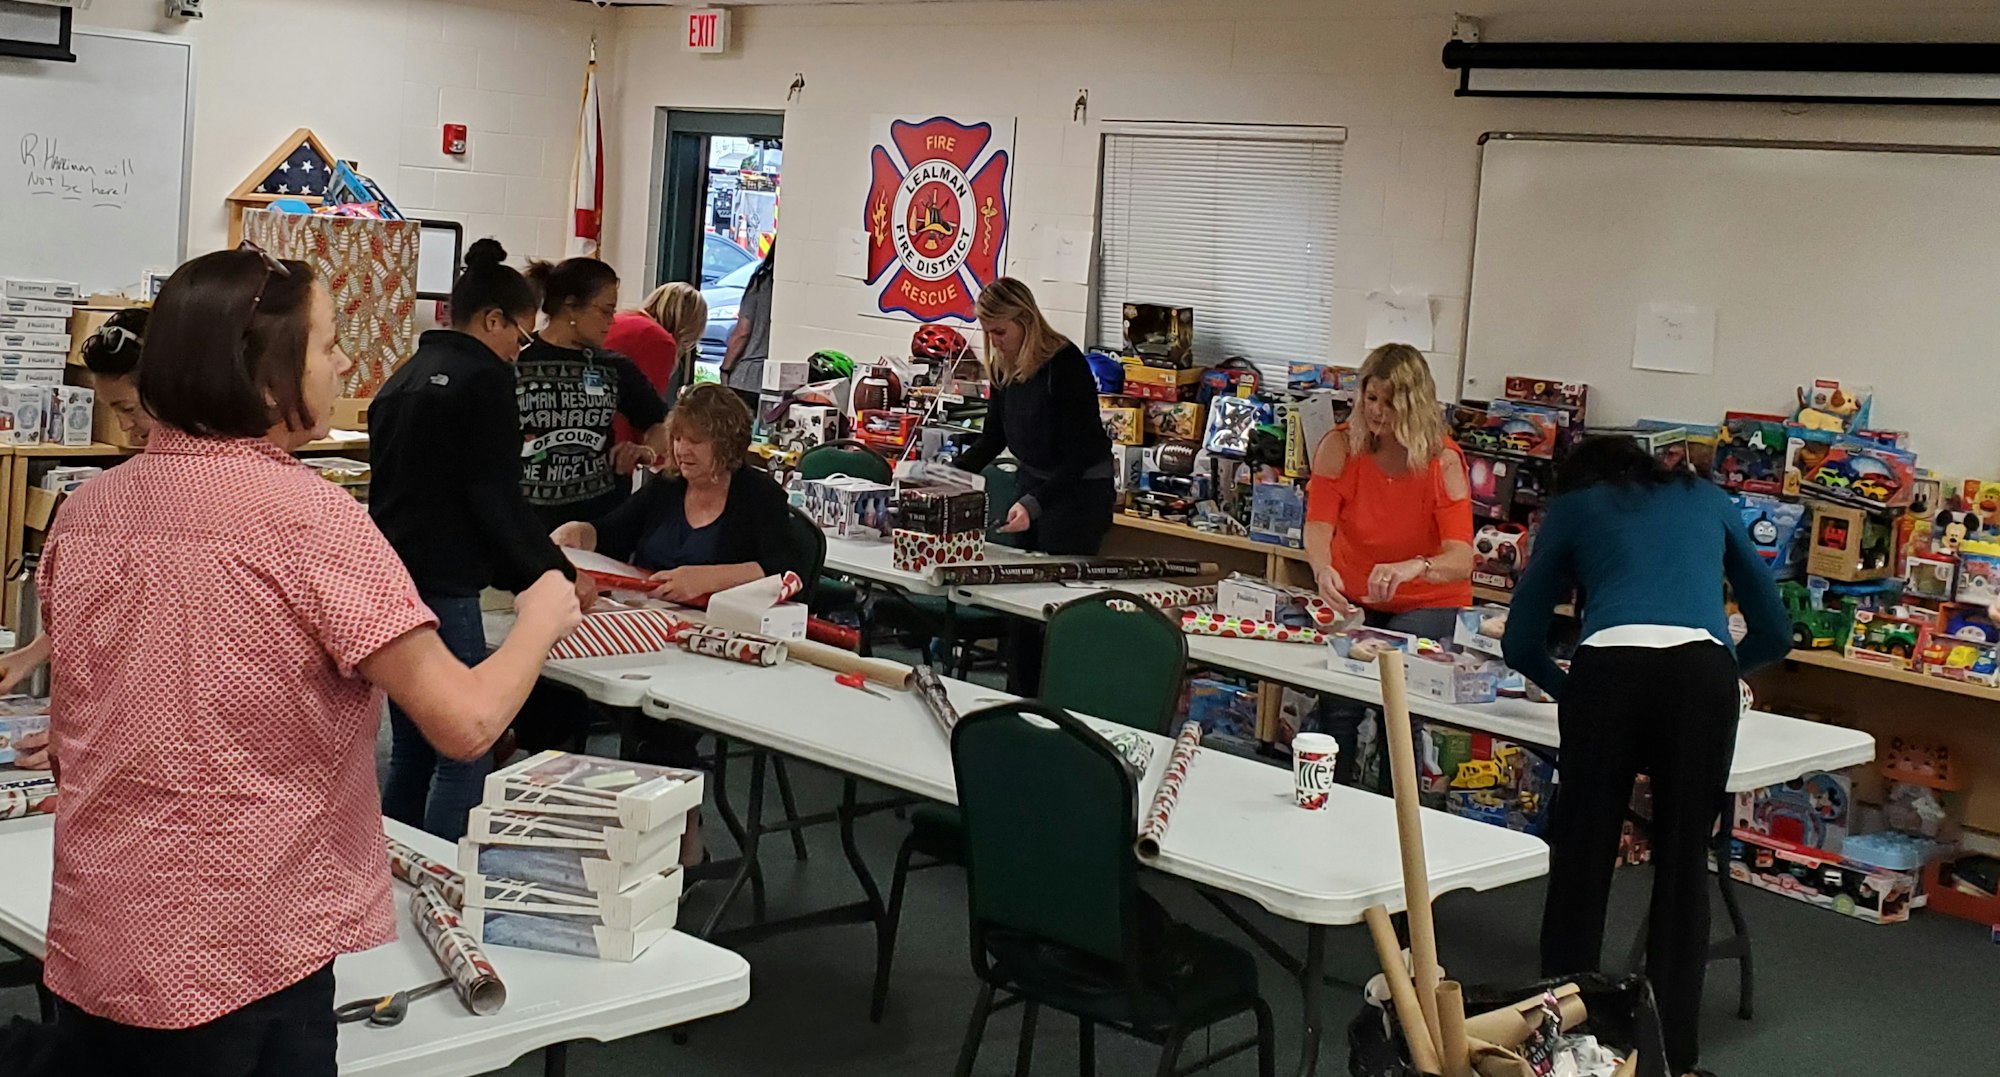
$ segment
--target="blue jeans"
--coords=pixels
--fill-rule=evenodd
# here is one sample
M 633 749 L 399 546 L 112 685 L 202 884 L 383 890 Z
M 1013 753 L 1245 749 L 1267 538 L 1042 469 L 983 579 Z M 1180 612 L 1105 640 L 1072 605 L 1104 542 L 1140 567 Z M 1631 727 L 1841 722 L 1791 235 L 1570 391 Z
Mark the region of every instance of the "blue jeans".
M 466 834 L 469 810 L 481 801 L 485 777 L 491 769 L 490 752 L 464 762 L 438 754 L 407 715 L 392 702 L 389 706 L 392 742 L 388 774 L 382 793 L 382 814 L 455 843 Z M 478 597 L 421 596 L 439 619 L 438 633 L 449 651 L 468 666 L 477 665 L 488 654 Z

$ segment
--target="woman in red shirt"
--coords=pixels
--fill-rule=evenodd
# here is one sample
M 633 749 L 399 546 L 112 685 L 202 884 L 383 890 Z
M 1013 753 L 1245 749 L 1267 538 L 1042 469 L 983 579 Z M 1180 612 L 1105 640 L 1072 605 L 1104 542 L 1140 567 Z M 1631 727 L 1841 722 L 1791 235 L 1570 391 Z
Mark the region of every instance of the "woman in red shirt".
M 708 318 L 708 302 L 693 285 L 683 282 L 671 282 L 656 289 L 638 310 L 617 312 L 603 342 L 606 348 L 629 357 L 663 398 L 680 363 L 693 357 Z M 638 440 L 628 421 L 621 415 L 613 419 L 614 444 Z
M 1348 426 L 1325 437 L 1315 451 L 1308 491 L 1305 549 L 1322 596 L 1344 613 L 1359 608 L 1368 625 L 1435 639 L 1450 636 L 1457 609 L 1472 604 L 1473 531 L 1467 472 L 1460 450 L 1448 436 L 1427 360 L 1412 346 L 1391 343 L 1373 350 L 1360 370 L 1361 400 Z M 1365 709 L 1353 701 L 1330 699 L 1320 710 L 1322 727 L 1341 741 L 1336 779 L 1345 782 L 1355 773 L 1357 728 Z
M 52 736 L 61 771 L 44 981 L 58 998 L 57 1047 L 64 1072 L 169 1077 L 334 1077 L 333 958 L 391 942 L 397 927 L 377 805 L 374 753 L 384 689 L 442 753 L 469 759 L 488 751 L 534 683 L 549 648 L 580 621 L 575 588 L 550 571 L 519 597 L 517 627 L 497 652 L 470 670 L 446 649 L 400 560 L 358 503 L 291 455 L 326 432 L 349 362 L 336 341 L 331 297 L 308 266 L 251 249 L 209 254 L 183 265 L 162 289 L 138 369 L 141 400 L 157 424 L 143 454 L 74 491 L 50 532 L 38 582 L 52 650 Z

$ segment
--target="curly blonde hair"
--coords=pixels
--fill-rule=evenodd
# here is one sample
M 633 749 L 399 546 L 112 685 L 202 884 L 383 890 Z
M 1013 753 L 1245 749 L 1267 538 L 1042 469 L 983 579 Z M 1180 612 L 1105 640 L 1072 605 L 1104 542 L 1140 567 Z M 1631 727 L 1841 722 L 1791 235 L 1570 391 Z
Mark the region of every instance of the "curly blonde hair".
M 1014 278 L 1002 277 L 987 285 L 976 299 L 976 316 L 983 320 L 1016 322 L 1022 329 L 1022 339 L 1018 354 L 1009 357 L 993 345 L 990 335 L 983 341 L 986 364 L 992 379 L 1005 386 L 1030 380 L 1069 341 L 1050 325 L 1028 286 Z
M 693 353 L 700 340 L 708 318 L 708 302 L 694 286 L 685 282 L 675 281 L 659 286 L 645 301 L 639 309 L 673 336 L 676 342 L 678 358 L 685 359 Z
M 666 420 L 669 441 L 683 438 L 711 444 L 716 478 L 732 473 L 744 464 L 751 439 L 753 421 L 749 410 L 734 391 L 720 384 L 707 383 L 692 386 L 682 394 Z M 664 462 L 664 469 L 669 475 L 681 476 L 676 456 L 670 451 Z
M 1412 345 L 1393 343 L 1380 346 L 1369 354 L 1361 369 L 1359 379 L 1364 395 L 1372 382 L 1382 382 L 1395 417 L 1392 426 L 1396 438 L 1407 452 L 1412 467 L 1425 466 L 1444 449 L 1447 433 L 1431 370 L 1423 354 Z M 1380 448 L 1379 440 L 1370 433 L 1358 413 L 1350 424 L 1349 437 L 1354 453 L 1372 452 Z

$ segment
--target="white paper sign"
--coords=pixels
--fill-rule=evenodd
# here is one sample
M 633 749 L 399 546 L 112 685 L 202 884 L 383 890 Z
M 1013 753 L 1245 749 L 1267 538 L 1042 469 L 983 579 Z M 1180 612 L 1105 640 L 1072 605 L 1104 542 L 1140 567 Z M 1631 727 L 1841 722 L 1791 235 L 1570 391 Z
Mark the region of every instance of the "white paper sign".
M 866 279 L 869 232 L 864 231 L 853 231 L 846 234 L 837 252 L 835 272 L 838 276 L 861 280 Z
M 1396 343 L 1407 344 L 1421 351 L 1428 351 L 1433 347 L 1434 337 L 1429 295 L 1395 291 L 1370 293 L 1367 300 L 1369 313 L 1364 347 L 1371 350 L 1385 344 Z
M 1712 306 L 1657 302 L 1641 305 L 1637 312 L 1632 362 L 1632 368 L 1685 374 L 1713 375 L 1717 311 Z

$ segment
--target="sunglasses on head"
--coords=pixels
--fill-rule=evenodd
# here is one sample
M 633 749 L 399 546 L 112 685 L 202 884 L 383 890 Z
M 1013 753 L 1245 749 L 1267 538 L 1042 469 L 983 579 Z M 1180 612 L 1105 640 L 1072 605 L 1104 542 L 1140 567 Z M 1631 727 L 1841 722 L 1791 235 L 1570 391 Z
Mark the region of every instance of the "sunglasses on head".
M 246 239 L 239 243 L 238 250 L 251 252 L 257 255 L 263 263 L 264 273 L 263 277 L 253 299 L 253 307 L 260 306 L 266 290 L 274 276 L 283 279 L 290 279 L 293 273 L 285 264 L 253 241 Z

